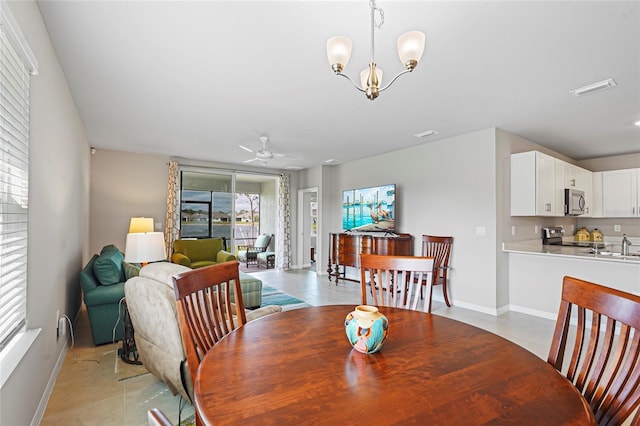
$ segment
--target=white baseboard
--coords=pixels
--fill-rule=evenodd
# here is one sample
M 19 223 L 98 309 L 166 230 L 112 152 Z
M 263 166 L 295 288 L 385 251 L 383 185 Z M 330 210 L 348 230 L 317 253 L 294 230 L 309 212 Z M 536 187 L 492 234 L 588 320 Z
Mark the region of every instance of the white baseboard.
M 65 342 L 56 362 L 54 369 L 52 372 L 37 408 L 31 423 L 32 426 L 38 426 L 42 421 L 45 410 L 54 388 L 56 381 L 65 359 L 68 349 L 69 335 L 65 335 Z
M 555 321 L 557 318 L 557 314 L 552 313 L 520 306 L 514 305 L 508 305 L 508 310 L 525 314 L 542 318 L 549 319 Z
M 32 419 L 31 426 L 38 426 L 42 421 L 45 410 L 54 388 L 58 376 L 60 372 L 69 348 L 69 340 L 71 337 L 72 330 L 70 330 L 65 336 L 65 341 L 49 379 L 40 401 Z M 81 314 L 83 302 L 81 302 L 80 308 L 74 317 L 73 323 L 75 327 Z

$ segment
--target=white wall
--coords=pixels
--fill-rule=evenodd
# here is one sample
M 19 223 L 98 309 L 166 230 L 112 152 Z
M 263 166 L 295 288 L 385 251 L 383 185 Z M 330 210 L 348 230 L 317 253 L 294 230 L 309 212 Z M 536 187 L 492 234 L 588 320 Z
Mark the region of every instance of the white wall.
M 32 1 L 9 2 L 10 8 L 39 63 L 39 74 L 31 79 L 30 149 L 28 281 L 27 309 L 29 327 L 42 329 L 36 340 L 0 391 L 0 424 L 10 426 L 37 423 L 42 415 L 57 372 L 65 352 L 65 340 L 56 338 L 56 310 L 74 319 L 80 307 L 80 293 L 79 272 L 88 249 L 89 187 L 89 144 L 79 115 L 50 41 L 36 3 Z
M 496 290 L 496 171 L 495 128 L 480 131 L 378 156 L 330 167 L 330 189 L 324 186 L 322 190 L 327 194 L 330 206 L 323 206 L 322 211 L 324 217 L 330 216 L 327 229 L 323 229 L 323 235 L 341 231 L 340 209 L 342 190 L 391 183 L 396 183 L 398 208 L 397 231 L 412 234 L 414 238 L 414 254 L 420 254 L 421 234 L 452 235 L 454 240 L 451 262 L 452 268 L 450 294 L 457 305 L 494 313 L 497 309 Z M 476 235 L 477 228 L 483 228 L 485 236 Z M 440 289 L 434 291 L 435 297 L 441 297 Z
M 114 243 L 121 251 L 125 251 L 125 242 L 131 217 L 152 217 L 155 223 L 162 224 L 158 231 L 164 232 L 165 223 L 169 157 L 157 155 L 147 155 L 107 150 L 97 149 L 95 154 L 91 155 L 91 170 L 90 243 L 89 257 L 95 253 L 99 253 L 103 246 Z
M 577 165 L 591 171 L 595 172 L 599 171 L 616 170 L 634 168 L 640 168 L 640 153 L 633 154 L 605 157 L 593 159 L 578 161 Z

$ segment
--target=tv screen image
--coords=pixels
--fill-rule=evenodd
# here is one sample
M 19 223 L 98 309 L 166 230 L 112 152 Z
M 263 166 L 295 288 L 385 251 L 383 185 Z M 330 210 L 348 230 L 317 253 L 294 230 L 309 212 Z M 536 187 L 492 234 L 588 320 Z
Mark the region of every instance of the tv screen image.
M 396 184 L 389 184 L 378 186 L 347 190 L 343 191 L 343 201 L 342 216 L 343 230 L 366 232 L 395 232 L 396 202 Z

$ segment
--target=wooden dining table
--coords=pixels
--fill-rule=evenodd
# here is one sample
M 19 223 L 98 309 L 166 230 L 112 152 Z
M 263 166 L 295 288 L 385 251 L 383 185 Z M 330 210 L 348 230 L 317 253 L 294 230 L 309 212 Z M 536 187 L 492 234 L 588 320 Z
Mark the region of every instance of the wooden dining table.
M 546 362 L 518 345 L 485 330 L 454 320 L 418 311 L 386 307 L 378 308 L 389 320 L 388 336 L 382 348 L 374 354 L 364 354 L 353 349 L 347 339 L 344 328 L 345 317 L 355 306 L 329 305 L 280 312 L 251 322 L 227 335 L 203 357 L 194 384 L 196 410 L 206 424 L 326 424 L 337 425 L 360 424 L 408 424 L 453 425 L 481 424 L 582 425 L 596 424 L 587 402 L 574 386 Z

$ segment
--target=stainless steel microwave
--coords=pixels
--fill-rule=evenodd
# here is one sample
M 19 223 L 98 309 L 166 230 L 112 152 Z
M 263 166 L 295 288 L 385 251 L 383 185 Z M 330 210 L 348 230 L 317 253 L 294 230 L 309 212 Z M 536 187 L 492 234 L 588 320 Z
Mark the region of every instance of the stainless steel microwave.
M 569 188 L 565 190 L 565 216 L 577 216 L 586 214 L 586 202 L 584 194 L 584 191 Z

